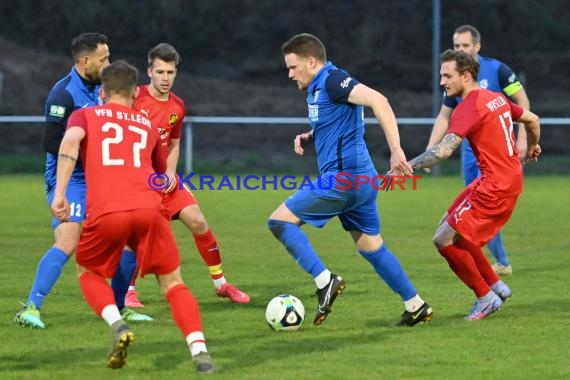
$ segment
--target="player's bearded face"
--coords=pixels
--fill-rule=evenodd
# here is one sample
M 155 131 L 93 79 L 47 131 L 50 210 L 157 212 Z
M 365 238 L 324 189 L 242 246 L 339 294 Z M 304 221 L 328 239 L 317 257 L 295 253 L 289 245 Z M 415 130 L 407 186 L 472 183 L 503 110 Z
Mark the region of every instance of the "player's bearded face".
M 109 66 L 109 47 L 105 44 L 100 44 L 94 52 L 87 57 L 85 71 L 85 77 L 91 82 L 96 83 L 100 83 L 101 79 L 101 73 L 105 67 Z
M 285 63 L 288 70 L 288 77 L 296 82 L 299 90 L 306 90 L 309 84 L 313 77 L 309 70 L 309 58 L 302 58 L 292 52 L 291 54 L 285 55 Z

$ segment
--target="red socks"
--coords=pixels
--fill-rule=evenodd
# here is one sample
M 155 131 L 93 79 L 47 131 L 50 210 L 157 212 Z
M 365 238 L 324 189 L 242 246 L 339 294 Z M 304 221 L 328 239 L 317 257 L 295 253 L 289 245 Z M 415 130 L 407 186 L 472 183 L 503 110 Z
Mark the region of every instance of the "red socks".
M 201 317 L 198 305 L 195 299 L 188 289 L 185 284 L 180 284 L 171 288 L 166 294 L 166 298 L 169 302 L 174 321 L 181 331 L 184 337 L 186 337 L 192 332 L 202 331 L 202 326 Z
M 446 259 L 450 267 L 463 282 L 474 291 L 477 297 L 481 297 L 487 294 L 491 289 L 479 271 L 476 262 L 470 253 L 457 242 L 439 250 L 440 254 Z
M 194 235 L 195 243 L 200 254 L 207 266 L 213 279 L 223 278 L 224 274 L 222 267 L 221 257 L 217 240 L 210 228 L 207 232 L 201 235 Z
M 84 272 L 79 278 L 80 285 L 83 294 L 87 302 L 97 315 L 101 316 L 101 314 L 104 308 L 109 305 L 115 305 L 114 293 L 107 281 L 102 277 L 91 272 Z
M 458 241 L 459 245 L 468 251 L 473 258 L 480 273 L 483 277 L 488 286 L 491 286 L 501 279 L 494 271 L 490 263 L 483 252 L 482 248 L 472 243 L 461 237 Z

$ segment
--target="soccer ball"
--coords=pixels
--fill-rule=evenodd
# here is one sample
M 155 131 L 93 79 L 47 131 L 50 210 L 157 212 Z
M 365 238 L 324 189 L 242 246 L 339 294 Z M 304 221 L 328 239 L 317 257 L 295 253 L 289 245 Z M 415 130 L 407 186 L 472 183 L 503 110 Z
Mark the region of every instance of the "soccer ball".
M 271 328 L 276 331 L 290 331 L 299 329 L 304 321 L 305 311 L 304 307 L 301 301 L 294 296 L 286 294 L 275 296 L 268 304 L 266 310 L 266 321 Z

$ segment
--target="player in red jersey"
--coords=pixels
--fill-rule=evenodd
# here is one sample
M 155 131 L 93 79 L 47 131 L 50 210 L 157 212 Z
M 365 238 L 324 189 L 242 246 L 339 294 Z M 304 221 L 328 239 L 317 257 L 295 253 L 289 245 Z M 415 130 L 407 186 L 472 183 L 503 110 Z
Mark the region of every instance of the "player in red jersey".
M 70 206 L 65 196 L 70 177 L 77 160 L 80 148 L 84 165 L 87 187 L 87 213 L 76 256 L 79 281 L 84 297 L 93 310 L 109 325 L 114 334 L 111 350 L 108 356 L 108 367 L 121 368 L 125 363 L 127 349 L 134 339 L 134 334 L 122 318 L 114 299 L 114 294 L 106 279 L 112 277 L 117 270 L 124 246 L 128 245 L 135 250 L 142 275 L 154 273 L 170 306 L 173 318 L 185 337 L 198 372 L 203 373 L 213 372 L 214 368 L 207 352 L 198 304 L 182 280 L 180 272 L 180 256 L 162 202 L 162 194 L 148 186 L 149 177 L 156 171 L 165 170 L 163 153 L 159 143 L 159 135 L 147 117 L 131 108 L 138 91 L 137 86 L 138 73 L 136 69 L 124 61 L 116 61 L 102 71 L 101 97 L 107 104 L 94 107 L 79 109 L 72 113 L 68 121 L 68 128 L 59 148 L 55 196 L 51 206 L 53 215 L 64 223 L 70 218 Z
M 435 245 L 455 273 L 477 295 L 477 300 L 465 319 L 470 320 L 482 319 L 500 308 L 503 302 L 512 295 L 510 288 L 499 278 L 481 249 L 500 229 L 508 220 L 513 211 L 523 183 L 522 168 L 518 157 L 513 130 L 513 121 L 523 122 L 527 133 L 527 152 L 526 161 L 537 161 L 541 151 L 539 144 L 540 128 L 538 116 L 512 102 L 502 94 L 479 88 L 476 80 L 480 66 L 474 58 L 462 51 L 447 50 L 441 56 L 441 84 L 445 89 L 448 96 L 463 98 L 451 116 L 449 129 L 441 142 L 409 162 L 415 170 L 430 167 L 447 158 L 459 147 L 463 138 L 467 138 L 473 150 L 482 174 L 458 196 L 444 215 L 433 239 Z
M 149 51 L 148 56 L 149 66 L 147 70 L 150 81 L 148 85 L 140 87 L 140 92 L 134 104 L 134 108 L 147 115 L 156 129 L 160 132 L 161 142 L 166 159 L 166 173 L 169 179 L 170 186 L 166 189 L 163 203 L 170 218 L 179 220 L 192 232 L 197 249 L 208 268 L 218 296 L 227 298 L 236 303 L 246 304 L 251 298 L 245 293 L 226 281 L 217 239 L 211 230 L 199 206 L 195 197 L 187 187 L 182 188 L 178 187 L 176 170 L 179 158 L 181 132 L 186 109 L 183 100 L 171 91 L 177 72 L 177 68 L 180 58 L 174 47 L 166 43 L 160 43 Z M 143 307 L 142 303 L 138 299 L 134 284 L 135 275 L 125 299 L 125 304 L 131 307 Z

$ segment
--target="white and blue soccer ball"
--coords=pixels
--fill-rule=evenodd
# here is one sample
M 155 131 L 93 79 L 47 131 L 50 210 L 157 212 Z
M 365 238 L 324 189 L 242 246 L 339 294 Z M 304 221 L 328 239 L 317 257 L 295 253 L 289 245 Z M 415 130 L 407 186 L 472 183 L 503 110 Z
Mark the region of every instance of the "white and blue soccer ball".
M 271 328 L 276 331 L 290 331 L 299 329 L 304 321 L 305 314 L 305 310 L 304 306 L 300 300 L 294 296 L 286 294 L 282 294 L 273 298 L 268 304 L 266 310 L 266 321 Z

